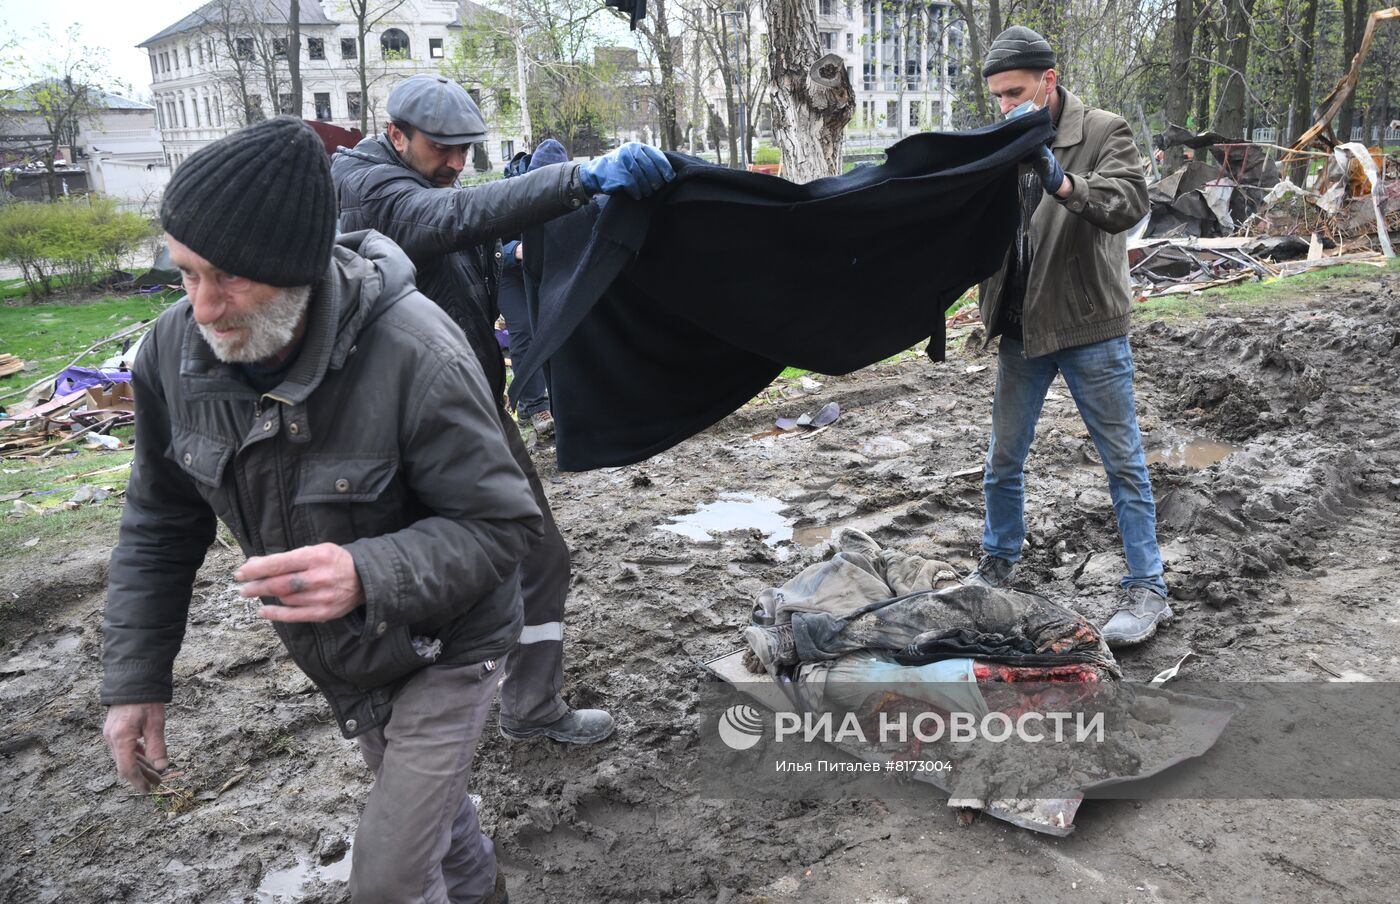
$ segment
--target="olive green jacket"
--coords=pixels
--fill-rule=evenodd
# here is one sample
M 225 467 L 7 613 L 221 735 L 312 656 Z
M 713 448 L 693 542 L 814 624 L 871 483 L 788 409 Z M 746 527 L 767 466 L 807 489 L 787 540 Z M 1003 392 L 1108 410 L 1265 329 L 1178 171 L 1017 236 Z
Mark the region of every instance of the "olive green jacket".
M 1073 185 L 1071 194 L 1062 199 L 1047 195 L 1030 220 L 1030 234 L 1033 253 L 1023 310 L 1023 353 L 1031 358 L 1128 334 L 1129 308 L 1132 296 L 1128 273 L 1125 233 L 1149 211 L 1146 182 L 1131 132 L 1123 117 L 1087 106 L 1071 93 L 1060 87 L 1061 113 L 1052 149 Z M 1014 246 L 1000 270 L 980 286 L 980 314 L 989 341 L 999 333 L 1002 297 L 1014 259 Z

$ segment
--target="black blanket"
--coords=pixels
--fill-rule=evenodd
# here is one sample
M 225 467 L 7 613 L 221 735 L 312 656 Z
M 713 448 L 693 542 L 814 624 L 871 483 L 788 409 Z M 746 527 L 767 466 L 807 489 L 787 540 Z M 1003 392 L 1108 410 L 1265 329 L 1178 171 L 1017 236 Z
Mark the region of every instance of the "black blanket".
M 578 470 L 629 464 L 648 458 L 710 426 L 754 397 L 789 364 L 823 374 L 846 374 L 928 340 L 930 358 L 943 360 L 945 309 L 972 286 L 997 271 L 1014 236 L 1019 212 L 1016 164 L 1053 135 L 1048 113 L 1042 112 L 969 132 L 917 134 L 889 148 L 887 163 L 800 185 L 766 175 L 731 170 L 682 155 L 668 154 L 678 179 L 651 200 L 610 197 L 526 234 L 524 255 L 536 322 L 534 347 L 520 366 L 511 391 L 546 363 L 561 469 Z

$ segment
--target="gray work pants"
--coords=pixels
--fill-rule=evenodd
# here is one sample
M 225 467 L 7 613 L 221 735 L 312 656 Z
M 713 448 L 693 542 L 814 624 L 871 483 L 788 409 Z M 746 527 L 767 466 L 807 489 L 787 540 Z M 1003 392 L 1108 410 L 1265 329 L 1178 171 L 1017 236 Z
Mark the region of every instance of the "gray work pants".
M 500 414 L 509 448 L 528 480 L 544 520 L 544 536 L 530 551 L 521 566 L 521 588 L 524 611 L 524 624 L 518 647 L 505 659 L 505 679 L 502 685 L 500 722 L 508 728 L 526 728 L 550 724 L 570 710 L 560 694 L 563 683 L 563 629 L 565 605 L 571 574 L 569 551 L 552 515 L 541 481 L 513 420 L 501 409 Z
M 502 674 L 493 661 L 464 666 L 430 666 L 414 674 L 394 698 L 389 722 L 357 737 L 364 759 L 376 776 L 355 838 L 350 881 L 351 896 L 355 904 L 475 904 L 492 895 L 497 875 L 493 844 L 481 832 L 476 811 L 467 792 L 474 754 Z

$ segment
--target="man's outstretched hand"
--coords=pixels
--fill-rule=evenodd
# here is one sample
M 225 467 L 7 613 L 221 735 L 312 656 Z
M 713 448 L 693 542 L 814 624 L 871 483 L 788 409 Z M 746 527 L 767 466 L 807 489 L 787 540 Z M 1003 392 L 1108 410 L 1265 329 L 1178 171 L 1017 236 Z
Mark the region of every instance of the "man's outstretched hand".
M 258 612 L 259 616 L 273 621 L 290 622 L 325 622 L 344 616 L 363 603 L 363 590 L 350 553 L 337 544 L 323 543 L 272 555 L 252 557 L 234 573 L 234 579 L 243 583 L 240 593 L 243 598 L 275 597 L 281 605 L 265 605 Z
M 169 765 L 165 739 L 165 704 L 161 703 L 115 704 L 109 707 L 103 730 L 103 735 L 119 772 L 138 792 L 146 793 L 160 784 L 162 773 Z
M 629 142 L 608 154 L 580 165 L 579 175 L 582 186 L 592 194 L 608 194 L 625 193 L 631 197 L 640 199 L 652 195 L 675 177 L 674 171 L 664 154 L 655 148 L 636 142 Z

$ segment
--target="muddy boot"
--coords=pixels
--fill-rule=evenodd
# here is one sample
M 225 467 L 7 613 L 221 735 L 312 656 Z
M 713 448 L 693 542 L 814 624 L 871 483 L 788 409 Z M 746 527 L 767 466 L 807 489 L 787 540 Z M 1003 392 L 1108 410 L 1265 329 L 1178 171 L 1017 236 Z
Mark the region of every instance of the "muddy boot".
M 537 436 L 542 440 L 552 437 L 555 431 L 554 421 L 550 410 L 546 409 L 531 414 L 529 420 Z
M 1008 586 L 1015 569 L 1015 563 L 989 554 L 984 554 L 978 564 L 977 569 L 963 581 L 963 585 L 974 586 L 981 586 L 993 589 Z
M 745 629 L 744 638 L 757 658 L 767 670 L 771 671 L 781 666 L 794 665 L 798 663 L 793 627 L 790 623 L 773 627 L 753 626 Z
M 1127 588 L 1125 599 L 1120 607 L 1102 628 L 1103 639 L 1113 649 L 1143 642 L 1155 635 L 1158 625 L 1166 623 L 1173 617 L 1173 613 L 1165 597 L 1145 586 L 1138 585 Z
M 506 884 L 506 880 L 502 871 L 498 866 L 496 881 L 494 889 L 491 895 L 484 900 L 481 904 L 508 904 L 509 898 Z
M 500 735 L 511 740 L 527 740 L 543 737 L 564 743 L 585 745 L 596 743 L 605 739 L 614 731 L 614 720 L 608 712 L 598 709 L 573 709 L 558 719 L 546 725 L 507 728 L 504 724 L 500 725 Z

